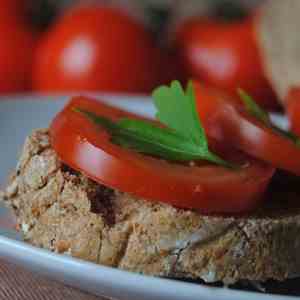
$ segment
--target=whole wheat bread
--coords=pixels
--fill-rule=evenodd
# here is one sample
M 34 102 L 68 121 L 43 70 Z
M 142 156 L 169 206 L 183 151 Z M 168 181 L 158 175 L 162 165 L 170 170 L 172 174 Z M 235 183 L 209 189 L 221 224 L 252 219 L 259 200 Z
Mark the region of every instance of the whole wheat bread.
M 261 281 L 269 279 L 283 280 L 300 274 L 300 211 L 299 206 L 289 207 L 288 200 L 293 198 L 286 194 L 281 200 L 283 204 L 278 207 L 272 205 L 262 209 L 251 215 L 240 217 L 205 216 L 193 211 L 178 209 L 165 204 L 149 202 L 126 194 L 103 187 L 72 170 L 62 164 L 49 144 L 49 138 L 46 130 L 40 130 L 35 132 L 27 139 L 15 173 L 5 191 L 1 194 L 1 198 L 13 209 L 17 217 L 19 228 L 23 231 L 25 239 L 33 245 L 105 265 L 150 275 L 173 277 L 201 279 L 207 282 L 223 281 L 226 285 L 243 279 Z

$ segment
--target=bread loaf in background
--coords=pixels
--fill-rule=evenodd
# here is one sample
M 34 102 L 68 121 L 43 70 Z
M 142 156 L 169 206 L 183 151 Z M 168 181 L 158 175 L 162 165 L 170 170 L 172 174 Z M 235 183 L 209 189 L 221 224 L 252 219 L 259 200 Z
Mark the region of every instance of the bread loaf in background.
M 287 94 L 291 87 L 300 86 L 300 19 L 299 15 L 300 11 L 300 0 L 267 0 L 265 4 L 261 6 L 261 10 L 256 22 L 256 28 L 257 40 L 260 50 L 265 72 L 279 98 L 282 105 L 284 105 Z

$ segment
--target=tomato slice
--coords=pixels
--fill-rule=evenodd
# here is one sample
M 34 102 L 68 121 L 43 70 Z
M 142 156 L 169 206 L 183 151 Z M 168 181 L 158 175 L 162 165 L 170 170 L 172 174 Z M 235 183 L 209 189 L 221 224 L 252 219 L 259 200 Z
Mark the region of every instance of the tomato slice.
M 291 140 L 277 133 L 245 111 L 244 107 L 241 101 L 212 88 L 202 85 L 197 82 L 194 82 L 197 98 L 197 108 L 204 127 L 208 136 L 215 139 L 221 143 L 234 147 L 256 158 L 269 163 L 274 167 L 286 170 L 298 175 L 300 175 L 300 147 L 295 145 Z
M 52 145 L 62 161 L 71 167 L 82 172 L 99 183 L 104 185 L 148 200 L 165 202 L 178 207 L 198 209 L 202 212 L 244 212 L 255 208 L 260 202 L 261 197 L 265 190 L 275 170 L 265 164 L 252 160 L 244 167 L 238 170 L 229 170 L 222 167 L 207 165 L 198 167 L 172 163 L 124 149 L 110 142 L 110 137 L 108 133 L 95 125 L 83 116 L 73 111 L 72 108 L 78 107 L 115 120 L 122 117 L 137 118 L 134 115 L 106 105 L 94 100 L 79 97 L 74 99 L 56 116 L 51 125 L 50 131 Z
M 288 93 L 287 99 L 286 104 L 287 102 L 287 111 L 291 126 L 291 130 L 300 137 L 300 88 L 292 88 Z

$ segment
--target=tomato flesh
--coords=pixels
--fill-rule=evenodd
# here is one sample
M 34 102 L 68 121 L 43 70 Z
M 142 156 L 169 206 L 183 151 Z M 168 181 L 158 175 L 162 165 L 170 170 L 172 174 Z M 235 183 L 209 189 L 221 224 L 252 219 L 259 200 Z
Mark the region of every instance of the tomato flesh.
M 288 139 L 280 135 L 257 120 L 249 115 L 245 110 L 241 101 L 228 96 L 221 92 L 194 82 L 197 98 L 197 105 L 199 114 L 208 135 L 221 143 L 224 143 L 240 150 L 256 158 L 264 161 L 275 167 L 289 171 L 300 176 L 300 148 Z
M 88 110 L 100 115 L 116 120 L 122 117 L 137 117 L 129 113 L 116 109 L 94 100 L 79 97 L 73 99 L 53 121 L 50 130 L 52 146 L 63 162 L 73 168 L 82 172 L 99 183 L 104 185 L 148 200 L 165 202 L 177 207 L 197 209 L 202 212 L 216 212 L 231 213 L 248 211 L 257 207 L 266 188 L 274 172 L 273 168 L 251 159 L 247 166 L 237 170 L 229 170 L 222 167 L 207 165 L 199 167 L 193 167 L 172 163 L 127 150 L 111 143 L 109 135 L 80 114 L 74 112 L 71 108 L 78 107 Z

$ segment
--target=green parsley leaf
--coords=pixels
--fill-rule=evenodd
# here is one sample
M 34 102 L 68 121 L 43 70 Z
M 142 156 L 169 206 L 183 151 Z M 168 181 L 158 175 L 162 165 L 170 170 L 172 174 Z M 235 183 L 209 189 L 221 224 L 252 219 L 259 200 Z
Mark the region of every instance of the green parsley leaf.
M 127 119 L 122 119 L 115 123 L 104 117 L 96 115 L 91 112 L 83 110 L 77 108 L 76 111 L 80 112 L 96 124 L 107 130 L 112 136 L 111 138 L 112 142 L 121 146 L 143 153 L 153 155 L 157 154 L 159 157 L 170 160 L 174 160 L 187 161 L 195 159 L 199 156 L 198 149 L 172 131 L 166 128 L 161 128 L 152 124 L 152 123 L 139 120 Z
M 201 147 L 207 147 L 207 141 L 205 137 L 205 133 L 199 119 L 196 109 L 194 90 L 191 82 L 188 86 L 186 94 L 178 81 L 173 81 L 170 87 L 164 86 L 157 88 L 153 93 L 154 102 L 158 112 L 157 111 L 156 117 L 160 122 L 182 135 L 193 143 L 198 145 Z
M 153 92 L 153 97 L 158 111 L 157 118 L 165 127 L 160 126 L 154 122 L 134 119 L 123 118 L 115 122 L 93 113 L 76 107 L 74 110 L 84 115 L 94 123 L 108 131 L 111 135 L 111 141 L 116 144 L 134 151 L 158 157 L 172 161 L 188 161 L 205 160 L 215 164 L 230 168 L 236 168 L 236 166 L 224 160 L 209 150 L 206 136 L 197 113 L 193 86 L 190 82 L 185 93 L 179 82 L 175 81 L 170 87 L 164 86 L 157 89 Z
M 248 113 L 264 124 L 264 125 L 273 130 L 278 134 L 287 138 L 300 147 L 300 138 L 290 131 L 286 131 L 274 125 L 271 121 L 268 113 L 256 103 L 252 97 L 243 90 L 242 89 L 238 89 L 238 93 Z
M 243 90 L 242 89 L 238 89 L 238 93 L 246 109 L 252 116 L 261 121 L 265 124 L 270 124 L 270 121 L 268 113 L 261 108 L 254 100 L 252 97 Z

